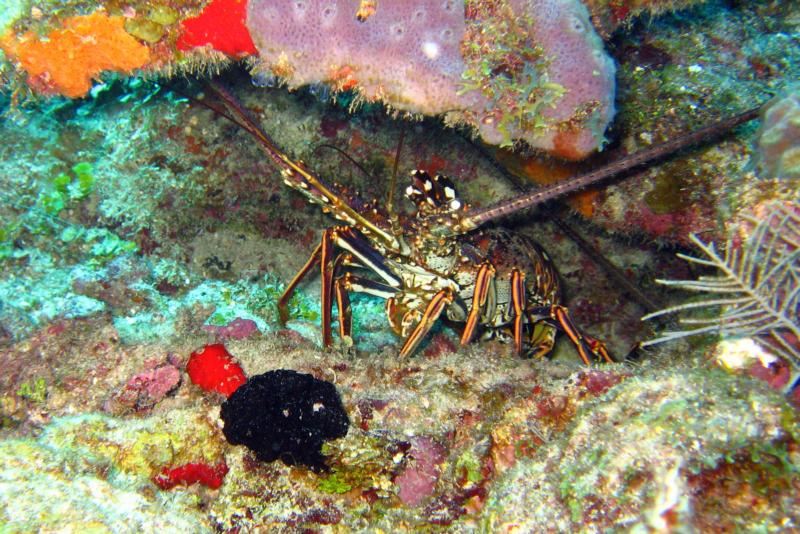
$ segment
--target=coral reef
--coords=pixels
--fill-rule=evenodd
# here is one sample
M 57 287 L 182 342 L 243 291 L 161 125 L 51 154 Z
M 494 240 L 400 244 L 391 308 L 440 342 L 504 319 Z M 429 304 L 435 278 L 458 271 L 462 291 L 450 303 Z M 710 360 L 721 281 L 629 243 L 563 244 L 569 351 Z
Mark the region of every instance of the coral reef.
M 552 205 L 497 224 L 542 243 L 562 275 L 567 305 L 576 323 L 607 345 L 621 363 L 586 368 L 562 335 L 547 360 L 520 360 L 499 340 L 481 340 L 460 348 L 458 330 L 440 323 L 411 359 L 397 358 L 400 342 L 387 325 L 382 300 L 363 295 L 352 298 L 354 343 L 320 349 L 320 277 L 311 275 L 296 290 L 285 326 L 278 321 L 277 299 L 320 241 L 320 233 L 335 223 L 282 185 L 280 176 L 245 134 L 182 95 L 198 93 L 169 74 L 223 66 L 221 45 L 243 37 L 240 2 L 131 0 L 105 3 L 107 17 L 123 17 L 124 30 L 149 50 L 148 80 L 98 73 L 93 88 L 81 100 L 30 95 L 24 68 L 15 73 L 10 57 L 0 60 L 0 331 L 0 531 L 48 531 L 321 532 L 613 531 L 787 531 L 800 525 L 799 388 L 793 389 L 794 369 L 761 339 L 688 338 L 633 352 L 639 342 L 673 326 L 640 322 L 643 309 L 559 228 L 564 219 L 664 308 L 686 302 L 684 292 L 647 287 L 654 278 L 688 280 L 714 272 L 694 272 L 665 245 L 688 244 L 692 231 L 718 252 L 729 235 L 733 250 L 743 250 L 757 225 L 738 216 L 744 210 L 763 220 L 776 200 L 796 207 L 796 181 L 769 175 L 760 160 L 755 125 L 573 201 L 595 226 Z M 564 165 L 525 151 L 499 155 L 500 162 L 544 182 L 585 169 L 767 100 L 798 74 L 795 5 L 787 2 L 734 3 L 710 0 L 689 10 L 638 22 L 631 13 L 676 5 L 658 1 L 620 3 L 607 48 L 619 62 L 618 121 L 605 152 L 587 162 Z M 371 204 L 384 204 L 397 153 L 398 191 L 413 168 L 449 176 L 467 205 L 479 208 L 518 193 L 476 143 L 429 117 L 410 124 L 369 103 L 351 110 L 356 94 L 343 90 L 332 101 L 316 86 L 290 92 L 280 87 L 254 87 L 246 60 L 221 76 L 265 130 L 296 159 Z M 235 354 L 237 395 L 245 378 L 284 369 L 331 385 L 350 424 L 344 437 L 312 444 L 314 467 L 261 461 L 255 451 L 227 442 L 220 406 L 229 392 L 210 393 L 192 383 L 190 354 L 224 342 L 222 368 L 235 369 L 226 354 Z M 11 37 L 61 31 L 65 20 L 95 12 L 97 5 L 86 0 L 12 2 L 0 14 L 0 25 Z M 463 28 L 480 19 L 524 53 L 526 35 L 499 15 L 514 2 L 466 2 L 474 11 Z M 474 90 L 514 91 L 502 64 L 517 54 L 496 54 L 479 38 L 486 64 L 497 86 Z M 219 5 L 237 8 L 221 33 L 208 32 Z M 381 3 L 371 16 L 363 1 L 365 24 L 379 20 Z M 592 2 L 595 20 L 614 6 Z M 268 428 L 287 434 L 281 412 Z M 202 35 L 181 33 L 197 19 Z M 398 199 L 395 208 L 403 218 L 412 208 Z M 247 52 L 242 40 L 230 54 Z
M 12 532 L 70 528 L 77 530 L 116 530 L 123 527 L 144 530 L 156 528 L 168 531 L 185 530 L 195 532 L 211 531 L 208 519 L 193 509 L 197 501 L 189 495 L 177 495 L 167 498 L 151 491 L 141 491 L 141 487 L 153 487 L 150 479 L 160 472 L 163 465 L 174 462 L 217 462 L 221 450 L 212 440 L 217 431 L 201 413 L 175 409 L 168 414 L 128 422 L 100 415 L 83 415 L 54 419 L 36 439 L 10 439 L 0 442 L 0 516 L 5 528 Z
M 614 65 L 592 27 L 587 10 L 578 0 L 505 0 L 498 2 L 420 0 L 416 3 L 386 0 L 367 17 L 357 17 L 358 2 L 346 1 L 330 3 L 314 1 L 273 3 L 256 0 L 213 0 L 197 12 L 189 1 L 180 10 L 168 5 L 112 6 L 112 17 L 102 12 L 63 18 L 43 40 L 32 31 L 23 34 L 7 33 L 0 46 L 28 75 L 27 86 L 39 93 L 76 97 L 88 94 L 92 80 L 105 71 L 129 72 L 141 68 L 167 73 L 222 63 L 221 57 L 259 56 L 258 78 L 273 74 L 293 88 L 308 84 L 328 83 L 337 91 L 354 90 L 366 101 L 381 101 L 394 109 L 418 114 L 445 115 L 446 122 L 471 125 L 487 142 L 509 146 L 520 140 L 565 158 L 581 159 L 603 144 L 603 134 L 614 113 Z M 35 18 L 24 26 L 41 27 Z
M 105 466 L 98 458 L 89 458 L 77 451 L 68 451 L 36 442 L 8 440 L 0 443 L 0 467 L 3 473 L 0 483 L 0 517 L 7 532 L 25 532 L 63 529 L 66 525 L 77 531 L 107 531 L 128 528 L 143 530 L 210 532 L 209 522 L 203 515 L 187 506 L 184 499 L 169 500 L 157 495 L 148 496 L 131 487 L 127 481 L 97 475 Z
M 533 528 L 544 523 L 559 531 L 621 527 L 633 523 L 680 526 L 727 525 L 745 530 L 797 521 L 796 491 L 798 416 L 780 395 L 750 378 L 732 376 L 699 360 L 686 360 L 669 353 L 633 367 L 618 365 L 595 371 L 555 362 L 524 362 L 509 356 L 501 345 L 487 343 L 459 353 L 446 351 L 401 362 L 391 350 L 365 356 L 322 351 L 276 335 L 242 341 L 234 348 L 244 367 L 255 373 L 284 364 L 336 382 L 352 424 L 346 436 L 322 446 L 330 471 L 318 474 L 299 466 L 260 462 L 247 448 L 229 446 L 220 431 L 219 409 L 198 389 L 184 383 L 174 395 L 157 403 L 157 413 L 141 418 L 116 418 L 97 415 L 65 416 L 65 412 L 89 408 L 81 391 L 67 405 L 57 402 L 67 384 L 89 389 L 105 382 L 53 382 L 37 412 L 49 415 L 38 423 L 37 437 L 3 441 L 0 514 L 16 529 L 100 523 L 110 528 L 133 519 L 145 527 L 167 521 L 201 532 L 222 528 L 268 528 L 286 530 L 332 526 L 350 530 L 368 527 L 398 530 L 446 527 L 454 531 L 500 527 L 515 521 Z M 61 356 L 85 355 L 79 342 L 85 335 L 66 328 L 72 340 Z M 39 496 L 44 489 L 69 506 L 43 509 Z M 132 350 L 119 344 L 105 352 L 105 360 L 116 360 Z M 1 492 L 24 480 L 28 492 Z M 81 490 L 85 484 L 96 489 L 90 496 Z M 122 498 L 133 504 L 120 509 Z
M 607 136 L 615 140 L 598 160 L 609 161 L 708 123 L 712 117 L 728 116 L 765 103 L 800 74 L 800 51 L 785 37 L 797 27 L 790 6 L 785 3 L 752 4 L 740 9 L 718 1 L 708 1 L 687 11 L 663 15 L 655 24 L 637 23 L 630 30 L 618 32 L 609 44 L 611 55 L 619 62 L 617 90 L 620 104 L 614 128 Z M 688 236 L 692 231 L 717 242 L 727 239 L 726 222 L 748 207 L 777 197 L 788 200 L 796 197 L 797 185 L 777 183 L 753 166 L 755 125 L 750 125 L 707 147 L 688 152 L 685 157 L 640 171 L 630 178 L 604 188 L 593 196 L 591 206 L 578 206 L 594 223 L 613 233 L 656 240 L 663 246 L 692 246 Z M 528 163 L 532 180 L 565 171 L 542 159 Z M 582 171 L 582 167 L 566 169 L 567 174 Z
M 788 518 L 781 513 L 762 513 L 758 510 L 770 499 L 786 512 L 796 506 L 796 499 L 792 494 L 797 463 L 796 427 L 785 427 L 783 411 L 764 407 L 746 393 L 737 392 L 737 381 L 722 377 L 720 372 L 705 374 L 693 370 L 684 375 L 660 374 L 625 381 L 597 400 L 596 409 L 578 412 L 569 430 L 545 447 L 534 458 L 522 460 L 500 477 L 485 507 L 486 528 L 495 532 L 512 526 L 527 531 L 546 524 L 559 531 L 568 531 L 579 525 L 600 530 L 617 527 L 662 531 L 687 528 L 724 530 L 779 529 Z M 766 472 L 782 473 L 773 479 Z M 608 448 L 597 443 L 615 444 Z

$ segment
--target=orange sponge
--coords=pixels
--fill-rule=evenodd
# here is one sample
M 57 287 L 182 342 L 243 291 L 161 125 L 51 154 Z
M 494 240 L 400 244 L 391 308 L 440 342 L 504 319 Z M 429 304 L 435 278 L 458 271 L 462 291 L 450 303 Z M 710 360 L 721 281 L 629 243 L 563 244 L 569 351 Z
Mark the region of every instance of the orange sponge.
M 124 30 L 122 17 L 107 15 L 101 11 L 88 15 L 70 17 L 64 20 L 63 27 L 52 31 L 43 39 L 32 32 L 16 35 L 10 32 L 0 38 L 0 47 L 28 73 L 28 83 L 36 91 L 47 94 L 60 94 L 73 98 L 84 96 L 91 87 L 91 80 L 107 69 L 128 73 L 147 64 L 150 58 L 149 49 Z

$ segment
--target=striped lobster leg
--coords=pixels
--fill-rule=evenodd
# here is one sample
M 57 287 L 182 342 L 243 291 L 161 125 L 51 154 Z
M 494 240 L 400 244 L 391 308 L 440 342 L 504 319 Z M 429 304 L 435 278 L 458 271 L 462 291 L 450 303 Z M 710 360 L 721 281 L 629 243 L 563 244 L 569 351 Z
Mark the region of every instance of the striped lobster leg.
M 487 261 L 481 265 L 476 276 L 472 304 L 466 320 L 466 324 L 460 342 L 462 346 L 467 345 L 473 337 L 482 312 L 487 308 L 488 297 L 493 284 L 496 271 L 495 267 Z M 492 308 L 495 303 L 491 303 Z
M 332 309 L 335 298 L 339 314 L 339 332 L 349 337 L 351 326 L 350 302 L 346 292 L 345 276 L 340 277 L 339 272 L 346 266 L 362 266 L 372 270 L 388 283 L 382 287 L 392 288 L 400 285 L 400 281 L 386 266 L 381 256 L 360 233 L 348 226 L 339 226 L 325 230 L 321 242 L 316 248 L 306 263 L 288 285 L 278 303 L 280 321 L 285 324 L 289 317 L 288 304 L 299 283 L 319 264 L 321 277 L 321 301 L 323 345 L 327 347 L 333 344 L 332 327 Z

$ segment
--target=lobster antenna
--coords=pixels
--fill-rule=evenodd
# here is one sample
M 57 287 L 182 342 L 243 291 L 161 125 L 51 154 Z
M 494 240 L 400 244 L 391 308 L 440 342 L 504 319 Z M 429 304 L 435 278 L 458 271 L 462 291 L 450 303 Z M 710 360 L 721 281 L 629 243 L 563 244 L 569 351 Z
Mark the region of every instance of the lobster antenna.
M 403 228 L 394 209 L 393 202 L 393 193 L 396 188 L 396 180 L 399 162 L 399 157 L 402 150 L 403 142 L 406 130 L 402 129 L 400 135 L 395 156 L 394 165 L 387 196 L 387 202 L 385 207 L 392 230 L 392 233 L 397 241 L 397 246 L 402 254 L 409 254 L 410 250 L 403 237 Z M 364 176 L 374 182 L 374 177 L 357 161 L 344 150 L 333 145 L 327 144 L 321 144 L 315 149 L 315 153 L 323 148 L 335 150 L 341 156 L 350 162 L 363 173 Z
M 188 93 L 180 90 L 173 87 L 171 90 L 177 92 L 191 101 L 204 107 L 234 124 L 247 131 L 252 135 L 257 136 L 257 133 L 253 132 L 247 123 L 239 120 L 235 117 L 228 113 L 225 107 L 216 103 L 211 102 L 203 95 L 199 97 L 195 97 Z M 212 88 L 213 92 L 219 88 Z
M 334 145 L 326 143 L 324 143 L 317 146 L 314 150 L 315 155 L 321 151 L 321 149 L 326 149 L 333 150 L 339 154 L 339 156 L 345 159 L 358 169 L 366 178 L 372 181 L 375 181 L 374 176 L 364 168 L 364 166 L 351 156 L 344 150 Z
M 400 156 L 404 141 L 405 133 L 405 129 L 401 129 L 395 155 L 393 169 L 389 185 L 388 193 L 387 194 L 386 209 L 390 219 L 394 219 L 395 215 L 393 202 L 394 192 L 396 188 L 397 176 Z
M 206 85 L 225 104 L 228 113 L 220 114 L 225 118 L 231 120 L 257 139 L 262 149 L 281 171 L 285 182 L 288 186 L 302 192 L 313 202 L 323 207 L 323 211 L 332 212 L 335 216 L 352 224 L 358 224 L 363 231 L 373 235 L 391 249 L 398 247 L 397 239 L 365 218 L 339 198 L 323 180 L 313 174 L 302 163 L 291 160 L 264 131 L 229 91 L 219 84 L 212 81 Z M 214 107 L 208 106 L 212 111 L 217 111 Z
M 715 138 L 733 128 L 756 118 L 760 110 L 759 106 L 732 117 L 714 123 L 689 134 L 675 138 L 649 148 L 641 150 L 592 171 L 543 188 L 539 188 L 515 198 L 502 201 L 490 206 L 473 211 L 455 223 L 440 216 L 432 216 L 428 218 L 429 225 L 446 234 L 455 234 L 466 233 L 491 221 L 517 212 L 524 209 L 534 207 L 564 195 L 578 191 L 613 176 L 640 166 L 654 162 L 690 146 Z

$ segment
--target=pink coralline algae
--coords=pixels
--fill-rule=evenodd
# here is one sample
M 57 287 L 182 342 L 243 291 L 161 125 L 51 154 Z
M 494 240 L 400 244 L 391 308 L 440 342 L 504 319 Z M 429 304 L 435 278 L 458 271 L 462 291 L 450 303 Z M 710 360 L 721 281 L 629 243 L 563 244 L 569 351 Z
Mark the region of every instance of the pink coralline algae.
M 762 123 L 758 136 L 757 144 L 759 152 L 758 161 L 758 166 L 763 178 L 778 178 L 796 180 L 800 179 L 800 86 L 796 86 L 784 94 L 773 99 L 764 108 L 762 115 Z
M 591 370 L 593 371 L 583 372 L 578 376 L 578 384 L 584 389 L 585 393 L 594 396 L 598 396 L 604 393 L 624 379 L 625 377 L 609 371 L 601 371 Z
M 443 114 L 449 124 L 470 124 L 487 143 L 508 145 L 520 139 L 564 158 L 580 159 L 602 144 L 604 130 L 614 115 L 615 68 L 591 24 L 587 9 L 577 0 L 502 0 L 490 3 L 467 0 L 381 0 L 374 12 L 358 18 L 359 0 L 299 0 L 293 1 L 249 0 L 246 23 L 260 56 L 260 70 L 278 76 L 291 87 L 324 82 L 339 90 L 354 89 L 367 101 L 381 100 L 394 109 L 429 115 Z
M 213 333 L 223 340 L 228 339 L 244 339 L 258 332 L 259 332 L 257 325 L 253 320 L 248 319 L 236 318 L 225 326 L 209 325 L 204 325 L 202 330 Z
M 125 410 L 144 411 L 149 410 L 180 385 L 181 379 L 181 371 L 173 365 L 168 363 L 142 372 L 132 377 L 119 392 L 112 397 L 106 405 L 107 410 L 113 412 L 121 409 Z
M 398 495 L 402 502 L 409 506 L 418 506 L 433 493 L 440 474 L 440 464 L 445 460 L 446 452 L 444 447 L 429 437 L 420 436 L 412 439 L 412 446 L 410 452 L 412 459 L 401 474 L 396 477 L 394 481 L 399 488 Z

